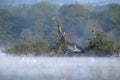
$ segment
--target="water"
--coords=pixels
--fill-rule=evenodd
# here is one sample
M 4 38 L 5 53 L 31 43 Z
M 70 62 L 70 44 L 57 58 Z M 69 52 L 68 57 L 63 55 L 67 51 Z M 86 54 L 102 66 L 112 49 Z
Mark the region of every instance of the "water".
M 6 54 L 0 52 L 0 80 L 120 80 L 120 59 L 119 57 L 109 58 L 108 57 L 106 58 L 82 57 L 22 57 L 12 56 L 4 55 Z

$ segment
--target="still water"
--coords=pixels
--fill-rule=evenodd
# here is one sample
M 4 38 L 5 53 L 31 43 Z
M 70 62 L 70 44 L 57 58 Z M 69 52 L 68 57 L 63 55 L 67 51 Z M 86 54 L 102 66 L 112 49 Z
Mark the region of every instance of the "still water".
M 21 57 L 5 55 L 4 53 L 0 52 L 0 80 L 120 80 L 120 58 L 118 57 L 113 57 L 111 58 L 107 57 L 103 58 L 95 57 Z

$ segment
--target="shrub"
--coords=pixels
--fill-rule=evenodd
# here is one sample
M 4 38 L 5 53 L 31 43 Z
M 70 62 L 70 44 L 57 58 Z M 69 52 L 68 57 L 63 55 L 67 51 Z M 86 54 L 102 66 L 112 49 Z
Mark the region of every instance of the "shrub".
M 40 55 L 40 54 L 45 52 L 46 46 L 47 43 L 44 41 L 38 38 L 36 38 L 30 41 L 24 40 L 20 40 L 19 42 L 9 49 L 6 50 L 7 54 L 8 53 L 19 55 L 24 54 L 25 55 L 32 54 L 36 55 Z

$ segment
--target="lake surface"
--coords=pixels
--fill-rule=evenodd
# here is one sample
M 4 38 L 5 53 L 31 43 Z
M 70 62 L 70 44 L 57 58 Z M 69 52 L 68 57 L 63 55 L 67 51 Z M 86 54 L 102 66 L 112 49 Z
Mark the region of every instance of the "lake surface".
M 4 53 L 0 52 L 0 80 L 120 80 L 120 58 L 118 57 L 110 57 L 112 58 L 107 57 L 103 58 L 95 57 L 21 57 L 5 55 Z

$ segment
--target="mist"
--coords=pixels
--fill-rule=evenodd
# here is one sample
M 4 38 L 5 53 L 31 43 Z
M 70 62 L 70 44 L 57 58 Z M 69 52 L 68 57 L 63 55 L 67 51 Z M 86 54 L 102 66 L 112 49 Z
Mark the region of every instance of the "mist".
M 5 50 L 0 49 L 0 80 L 119 80 L 120 78 L 120 57 L 119 59 L 120 53 L 120 15 L 119 17 L 120 11 L 120 0 L 0 0 L 0 47 Z M 54 50 L 51 49 L 58 41 L 58 34 L 57 27 L 53 18 L 56 18 L 61 26 L 63 32 L 66 32 L 67 37 L 70 43 L 75 43 L 80 49 L 85 47 L 89 45 L 88 38 L 90 41 L 92 37 L 91 33 L 95 28 L 97 32 L 103 34 L 101 38 L 96 39 L 97 48 L 96 46 L 88 52 L 72 53 L 72 52 L 65 54 L 64 45 L 60 52 L 60 49 L 51 55 L 51 52 Z M 94 56 L 92 57 L 84 57 L 86 56 Z M 97 56 L 105 56 L 103 57 L 95 57 Z M 98 44 L 100 42 L 100 47 Z M 119 57 L 112 57 L 117 56 Z M 57 33 L 57 38 L 56 36 Z
M 74 57 L 70 58 L 66 57 L 58 57 L 60 58 L 52 57 L 53 58 L 45 57 L 23 57 L 7 55 L 5 53 L 1 52 L 0 53 L 0 79 L 3 80 L 119 80 L 120 78 L 120 63 L 119 65 L 120 58 L 115 57 L 109 58 L 102 58 L 95 57 L 97 58 L 91 57 Z

